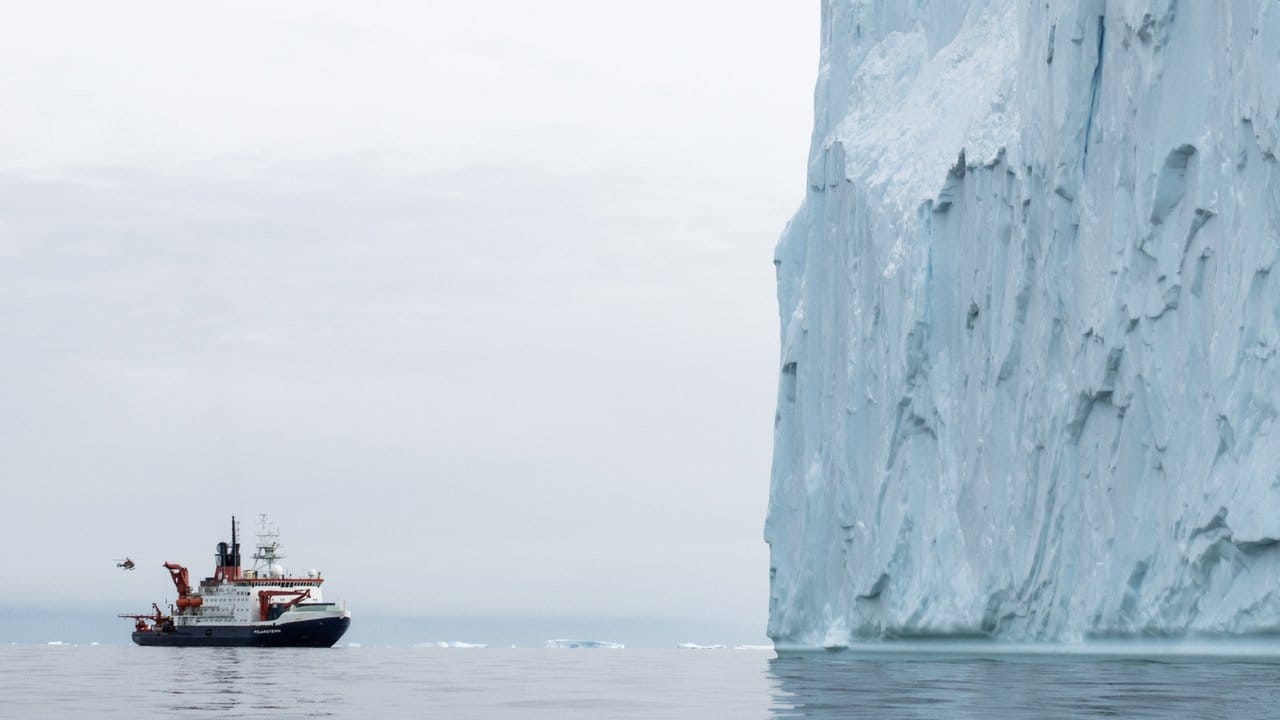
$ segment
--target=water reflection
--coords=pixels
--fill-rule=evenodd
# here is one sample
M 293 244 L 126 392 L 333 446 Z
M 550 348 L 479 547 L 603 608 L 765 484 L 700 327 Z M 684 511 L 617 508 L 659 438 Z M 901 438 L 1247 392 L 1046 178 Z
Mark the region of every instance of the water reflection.
M 1052 655 L 983 657 L 979 656 L 814 654 L 786 656 L 771 660 L 768 672 L 773 688 L 772 718 L 961 718 L 1028 717 L 1079 718 L 1115 717 L 1136 718 L 1200 717 L 1275 718 L 1280 700 L 1280 667 L 1274 661 L 1255 658 L 1158 658 Z
M 341 670 L 334 666 L 332 654 L 311 650 L 247 648 L 167 648 L 159 651 L 171 653 L 167 662 L 172 673 L 158 690 L 170 698 L 166 705 L 170 711 L 223 718 L 258 717 L 283 711 L 295 716 L 316 717 L 333 716 L 341 702 Z
M 172 696 L 170 709 L 177 711 L 188 710 L 211 710 L 235 717 L 237 706 L 241 704 L 244 674 L 241 668 L 240 651 L 236 648 L 162 648 L 159 652 L 168 653 L 173 675 L 162 687 L 162 692 Z

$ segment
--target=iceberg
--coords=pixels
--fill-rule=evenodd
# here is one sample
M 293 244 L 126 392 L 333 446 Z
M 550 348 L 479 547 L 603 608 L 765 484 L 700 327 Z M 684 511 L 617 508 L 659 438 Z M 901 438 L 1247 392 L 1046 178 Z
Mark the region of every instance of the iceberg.
M 1061 642 L 1103 637 L 1233 636 L 1280 632 L 1280 274 L 1274 271 L 1280 244 L 1280 2 L 1179 2 L 1168 0 L 976 0 L 948 2 L 823 0 L 822 45 L 805 200 L 779 240 L 775 254 L 782 346 L 766 539 L 771 555 L 768 633 L 778 648 L 836 648 L 888 638 L 975 637 L 1024 642 Z
M 710 650 L 725 649 L 726 645 L 720 644 L 704 645 L 688 642 L 677 643 L 677 649 L 686 650 Z
M 625 649 L 624 645 L 620 643 L 594 640 L 554 639 L 545 641 L 545 647 L 550 648 L 577 649 Z

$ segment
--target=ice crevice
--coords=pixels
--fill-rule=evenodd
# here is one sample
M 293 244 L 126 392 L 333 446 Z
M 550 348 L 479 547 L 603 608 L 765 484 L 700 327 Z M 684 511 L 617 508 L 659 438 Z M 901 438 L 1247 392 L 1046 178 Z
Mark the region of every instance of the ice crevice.
M 1280 5 L 1266 0 L 1197 4 L 1164 0 L 978 0 L 947 2 L 824 0 L 822 46 L 806 197 L 775 250 L 782 344 L 767 539 L 771 548 L 770 635 L 778 647 L 837 647 L 875 638 L 977 635 L 1015 641 L 1186 634 L 1228 635 L 1280 631 L 1280 425 L 1280 314 L 1275 263 L 1280 254 L 1280 83 Z

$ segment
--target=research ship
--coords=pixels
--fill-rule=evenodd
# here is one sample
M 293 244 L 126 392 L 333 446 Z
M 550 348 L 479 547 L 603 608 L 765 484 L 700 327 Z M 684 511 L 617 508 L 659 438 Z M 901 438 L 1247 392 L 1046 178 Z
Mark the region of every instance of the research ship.
M 332 647 L 350 626 L 351 615 L 342 602 L 324 602 L 321 590 L 324 580 L 320 572 L 311 569 L 304 577 L 295 577 L 286 572 L 280 563 L 283 558 L 278 529 L 262 514 L 252 570 L 242 570 L 238 523 L 233 515 L 230 542 L 219 542 L 216 547 L 214 574 L 201 580 L 197 590 L 191 587 L 187 568 L 175 563 L 164 562 L 177 591 L 177 599 L 166 614 L 155 602 L 152 614 L 124 614 L 119 617 L 134 619 L 133 643 L 146 646 L 207 646 Z

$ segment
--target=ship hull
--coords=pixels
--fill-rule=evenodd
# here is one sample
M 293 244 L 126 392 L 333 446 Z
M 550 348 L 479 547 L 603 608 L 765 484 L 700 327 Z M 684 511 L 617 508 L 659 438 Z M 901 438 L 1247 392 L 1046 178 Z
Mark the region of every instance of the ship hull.
M 269 625 L 258 624 L 217 626 L 195 625 L 176 626 L 171 630 L 152 630 L 132 633 L 132 642 L 144 646 L 196 647 L 331 647 L 343 636 L 350 624 L 350 616 L 320 618 Z

